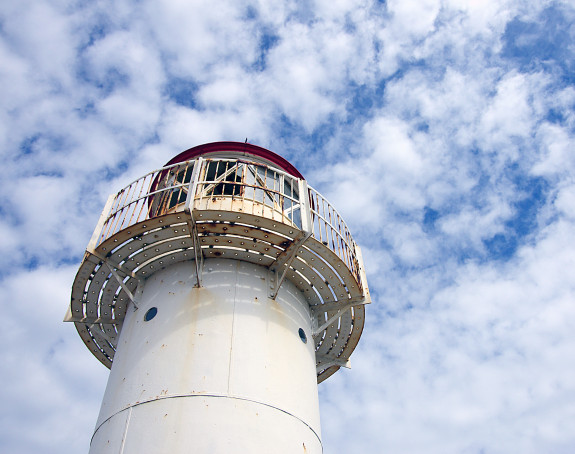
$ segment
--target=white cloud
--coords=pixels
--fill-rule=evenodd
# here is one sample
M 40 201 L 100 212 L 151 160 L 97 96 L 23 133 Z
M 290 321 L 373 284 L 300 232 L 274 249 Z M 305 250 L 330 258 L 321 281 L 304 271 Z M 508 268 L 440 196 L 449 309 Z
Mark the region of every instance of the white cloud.
M 414 144 L 408 133 L 408 125 L 394 119 L 384 118 L 379 118 L 374 121 L 366 124 L 366 141 L 370 147 L 375 149 L 371 159 L 378 168 L 383 169 L 388 172 L 394 177 L 416 179 L 422 176 L 423 170 L 423 159 L 415 148 Z
M 574 143 L 574 137 L 568 133 L 564 127 L 559 126 L 547 123 L 543 123 L 538 131 L 537 137 L 540 143 L 540 153 L 538 160 L 533 167 L 533 174 L 552 177 L 556 175 L 566 176 L 571 173 L 575 166 L 574 156 L 572 152 Z
M 483 136 L 490 147 L 501 149 L 510 148 L 509 140 L 515 137 L 524 137 L 528 136 L 533 126 L 533 117 L 528 100 L 529 93 L 526 86 L 526 77 L 518 74 L 510 74 L 497 84 L 497 92 L 483 116 L 480 128 Z
M 2 344 L 11 348 L 4 348 L 1 371 L 5 385 L 0 392 L 3 404 L 3 423 L 0 432 L 0 445 L 5 451 L 58 453 L 65 449 L 71 452 L 87 451 L 96 411 L 104 389 L 107 369 L 85 353 L 85 348 L 73 325 L 64 325 L 61 321 L 63 317 L 62 304 L 69 300 L 69 290 L 75 267 L 61 267 L 57 270 L 50 268 L 40 268 L 34 271 L 23 270 L 3 279 L 0 294 L 5 321 L 0 337 Z
M 49 84 L 66 88 L 70 85 L 75 53 L 72 36 L 72 24 L 64 9 L 50 3 L 42 2 L 25 1 L 15 5 L 4 5 L 3 10 L 4 15 L 10 19 L 3 21 L 3 31 L 12 38 L 10 44 L 14 51 L 27 59 L 29 76 Z
M 233 2 L 222 2 L 215 9 L 210 1 L 191 2 L 178 0 L 164 3 L 147 2 L 143 7 L 145 17 L 167 60 L 171 72 L 179 76 L 193 73 L 198 80 L 207 81 L 211 79 L 211 70 L 217 63 L 232 59 L 249 66 L 257 56 L 255 52 L 257 48 L 257 35 L 253 34 L 254 29 L 242 21 L 245 17 L 246 9 L 244 4 Z
M 575 370 L 572 362 L 564 363 L 574 352 L 575 344 L 571 335 L 575 321 L 575 307 L 571 302 L 574 289 L 570 275 L 575 255 L 572 246 L 565 247 L 565 237 L 573 233 L 575 225 L 562 223 L 547 230 L 537 246 L 524 248 L 515 262 L 494 270 L 491 264 L 460 267 L 456 282 L 435 293 L 426 286 L 418 288 L 431 297 L 429 304 L 400 313 L 393 317 L 379 315 L 377 332 L 368 329 L 350 373 L 339 375 L 331 386 L 322 389 L 322 405 L 328 414 L 339 408 L 347 408 L 356 431 L 354 437 L 338 438 L 336 434 L 345 427 L 339 418 L 324 420 L 324 435 L 329 449 L 339 452 L 364 452 L 374 446 L 384 446 L 404 452 L 489 452 L 507 452 L 515 448 L 531 454 L 550 448 L 555 452 L 567 452 L 572 443 L 566 421 L 572 421 L 574 408 L 570 400 L 559 397 L 573 392 L 572 375 Z M 337 437 L 339 445 L 329 443 Z M 373 311 L 383 311 L 370 306 L 374 320 Z
M 561 214 L 571 221 L 575 220 L 575 185 L 568 185 L 560 190 L 554 202 L 554 205 L 558 210 Z
M 184 149 L 204 142 L 248 139 L 294 160 L 313 186 L 326 196 L 344 217 L 362 248 L 374 300 L 351 371 L 342 371 L 320 386 L 325 452 L 528 453 L 573 451 L 573 340 L 575 318 L 572 281 L 575 190 L 572 184 L 575 88 L 559 63 L 550 60 L 536 72 L 528 72 L 501 54 L 507 24 L 514 18 L 534 22 L 550 2 L 425 0 L 402 2 L 341 1 L 293 2 L 191 2 L 170 0 L 166 2 L 7 3 L 0 7 L 0 148 L 3 158 L 0 191 L 2 269 L 0 295 L 5 322 L 1 331 L 4 385 L 0 450 L 8 452 L 86 452 L 107 373 L 83 346 L 72 326 L 61 324 L 76 267 L 62 264 L 79 260 L 108 193 L 159 166 Z M 497 234 L 516 235 L 516 249 L 507 257 L 491 257 L 485 242 Z M 176 78 L 192 87 L 181 100 L 167 89 Z M 573 8 L 566 1 L 555 8 Z
M 411 0 L 405 1 L 392 0 L 387 3 L 388 9 L 392 17 L 392 29 L 397 30 L 403 33 L 407 33 L 419 39 L 434 31 L 436 18 L 440 10 L 441 2 L 438 0 L 433 0 L 415 1 Z

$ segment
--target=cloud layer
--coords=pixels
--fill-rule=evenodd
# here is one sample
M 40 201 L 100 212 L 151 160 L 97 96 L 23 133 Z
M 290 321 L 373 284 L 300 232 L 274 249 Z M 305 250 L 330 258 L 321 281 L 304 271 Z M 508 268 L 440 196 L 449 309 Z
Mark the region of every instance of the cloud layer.
M 418 0 L 408 1 L 221 2 L 217 8 L 208 1 L 51 1 L 0 5 L 0 149 L 3 165 L 0 189 L 0 299 L 4 316 L 0 439 L 1 452 L 86 452 L 108 372 L 86 351 L 72 326 L 61 324 L 77 266 L 108 194 L 195 144 L 223 140 L 249 141 L 280 153 L 338 208 L 362 247 L 373 299 L 362 340 L 352 359 L 353 370 L 339 372 L 319 387 L 325 453 L 395 452 L 408 453 L 571 453 L 575 448 L 575 364 L 574 239 L 575 233 L 575 78 L 575 10 L 570 2 Z

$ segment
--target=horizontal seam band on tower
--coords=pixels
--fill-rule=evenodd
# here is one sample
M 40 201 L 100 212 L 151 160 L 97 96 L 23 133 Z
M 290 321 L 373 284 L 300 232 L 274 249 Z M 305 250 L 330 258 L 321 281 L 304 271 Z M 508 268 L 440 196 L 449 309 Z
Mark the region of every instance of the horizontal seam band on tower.
M 145 404 L 161 400 L 177 398 L 198 397 L 226 398 L 250 402 L 277 410 L 290 416 L 296 419 L 309 428 L 317 438 L 323 451 L 323 445 L 320 437 L 310 425 L 295 415 L 287 411 L 269 404 L 251 399 L 237 396 L 233 396 L 221 394 L 178 394 L 174 395 L 161 396 L 133 404 L 134 405 L 129 405 L 110 416 L 99 425 L 95 430 L 92 436 L 91 443 L 99 429 L 107 422 L 117 415 L 131 408 Z

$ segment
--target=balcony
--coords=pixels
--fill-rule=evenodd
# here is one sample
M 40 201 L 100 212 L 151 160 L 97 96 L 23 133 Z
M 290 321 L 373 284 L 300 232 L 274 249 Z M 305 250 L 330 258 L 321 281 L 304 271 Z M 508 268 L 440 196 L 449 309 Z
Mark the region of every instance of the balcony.
M 164 167 L 139 178 L 108 199 L 88 247 L 73 286 L 71 306 L 65 320 L 74 322 L 85 344 L 104 365 L 111 367 L 117 341 L 125 314 L 130 304 L 137 310 L 138 294 L 146 278 L 158 270 L 181 261 L 195 261 L 197 286 L 201 286 L 203 261 L 210 258 L 238 259 L 262 265 L 272 271 L 273 280 L 269 297 L 274 299 L 284 279 L 291 281 L 306 296 L 314 329 L 318 383 L 348 364 L 349 357 L 357 344 L 364 325 L 364 306 L 370 299 L 360 251 L 342 218 L 326 199 L 301 179 L 263 163 L 234 159 L 208 159 L 198 158 Z

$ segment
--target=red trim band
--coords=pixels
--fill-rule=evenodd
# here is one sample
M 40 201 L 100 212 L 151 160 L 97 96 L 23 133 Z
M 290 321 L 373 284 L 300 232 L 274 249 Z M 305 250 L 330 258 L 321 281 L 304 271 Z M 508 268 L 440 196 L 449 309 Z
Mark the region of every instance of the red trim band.
M 278 167 L 291 175 L 301 179 L 304 179 L 300 172 L 290 163 L 282 157 L 271 151 L 261 147 L 247 143 L 235 142 L 215 142 L 197 146 L 184 151 L 173 158 L 166 164 L 166 166 L 194 159 L 202 155 L 215 152 L 225 151 L 229 151 L 257 156 L 262 158 L 274 164 Z

